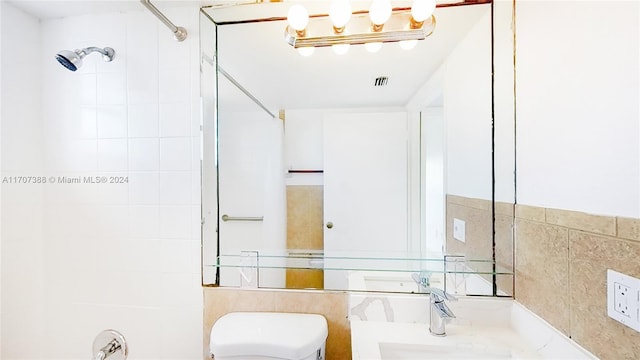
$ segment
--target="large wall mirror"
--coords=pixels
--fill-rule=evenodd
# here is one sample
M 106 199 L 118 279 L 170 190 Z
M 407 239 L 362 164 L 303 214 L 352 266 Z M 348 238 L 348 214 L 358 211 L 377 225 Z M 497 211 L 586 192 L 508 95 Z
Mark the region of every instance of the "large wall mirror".
M 203 283 L 222 286 L 404 292 L 419 292 L 416 280 L 460 294 L 511 296 L 513 292 L 513 254 L 514 154 L 512 5 L 511 1 L 473 1 L 439 4 L 434 13 L 436 24 L 432 34 L 407 51 L 397 42 L 386 42 L 376 53 L 361 44 L 350 45 L 346 54 L 337 54 L 332 47 L 319 47 L 309 57 L 285 42 L 286 16 L 291 2 L 267 3 L 203 8 L 201 16 L 201 38 L 203 117 Z M 329 1 L 305 3 L 311 14 L 327 14 Z M 368 9 L 369 2 L 352 2 L 353 9 Z M 393 2 L 394 9 L 410 8 L 411 3 Z

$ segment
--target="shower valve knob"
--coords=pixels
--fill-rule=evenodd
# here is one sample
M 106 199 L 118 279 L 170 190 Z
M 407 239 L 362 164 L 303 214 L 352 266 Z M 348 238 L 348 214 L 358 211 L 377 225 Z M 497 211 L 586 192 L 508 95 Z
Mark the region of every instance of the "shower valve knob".
M 93 345 L 93 360 L 126 360 L 128 356 L 128 349 L 126 341 L 123 335 L 117 331 L 111 329 L 107 329 L 98 334 L 95 339 Z

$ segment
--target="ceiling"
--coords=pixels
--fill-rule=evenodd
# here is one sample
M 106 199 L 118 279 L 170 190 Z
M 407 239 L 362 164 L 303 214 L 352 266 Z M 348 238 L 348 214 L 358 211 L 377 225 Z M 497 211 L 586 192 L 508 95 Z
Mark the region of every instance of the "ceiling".
M 139 10 L 143 9 L 139 0 L 73 0 L 69 1 L 47 0 L 1 0 L 11 3 L 26 12 L 40 19 L 48 19 L 87 14 Z M 151 3 L 161 9 L 166 7 L 183 6 L 186 4 L 193 4 L 199 6 L 225 6 L 230 4 L 249 3 L 254 3 L 258 1 L 244 0 L 151 0 Z M 437 0 L 437 4 L 444 4 L 459 3 L 462 1 L 473 2 L 478 0 Z M 322 1 L 314 0 L 285 0 L 287 3 L 298 2 L 309 4 L 322 3 Z M 396 3 L 406 2 L 408 0 L 392 0 Z M 355 2 L 363 2 L 363 0 L 351 0 Z
M 40 19 L 47 19 L 98 13 L 118 12 L 142 10 L 144 9 L 139 0 L 82 0 L 68 1 L 46 0 L 1 0 L 9 2 L 26 12 Z M 216 1 L 181 0 L 183 1 L 169 0 L 152 0 L 152 3 L 160 8 L 178 6 L 183 6 L 188 3 L 200 5 L 207 5 Z
M 329 48 L 318 48 L 311 57 L 300 56 L 296 50 L 284 41 L 285 21 L 258 22 L 218 26 L 218 47 L 219 65 L 255 97 L 275 113 L 280 109 L 313 108 L 403 107 L 429 79 L 468 31 L 490 10 L 489 5 L 477 5 L 440 8 L 436 9 L 437 25 L 432 35 L 419 43 L 413 50 L 403 50 L 395 43 L 386 43 L 378 53 L 368 53 L 362 45 L 353 45 L 346 55 L 337 55 Z M 374 86 L 375 79 L 381 76 L 389 77 L 387 85 L 379 87 Z M 488 32 L 490 28 L 489 20 L 485 18 Z M 221 99 L 231 102 L 232 98 L 224 98 L 221 94 Z

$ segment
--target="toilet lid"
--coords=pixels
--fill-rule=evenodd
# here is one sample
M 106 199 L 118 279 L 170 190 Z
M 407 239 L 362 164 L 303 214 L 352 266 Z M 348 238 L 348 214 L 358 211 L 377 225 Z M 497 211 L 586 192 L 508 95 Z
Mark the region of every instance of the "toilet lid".
M 216 356 L 266 356 L 292 360 L 301 359 L 316 351 L 323 345 L 326 340 L 328 332 L 326 319 L 322 315 L 314 314 L 284 313 L 252 312 L 236 312 L 226 314 L 217 320 L 212 328 L 210 339 L 210 352 Z

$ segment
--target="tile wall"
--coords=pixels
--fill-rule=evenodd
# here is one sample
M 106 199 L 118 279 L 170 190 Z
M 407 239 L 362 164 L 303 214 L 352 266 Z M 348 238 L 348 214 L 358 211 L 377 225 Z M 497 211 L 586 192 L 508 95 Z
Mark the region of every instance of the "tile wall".
M 292 250 L 323 250 L 323 186 L 319 185 L 288 185 L 286 190 L 287 202 L 287 249 Z M 324 284 L 324 274 L 322 270 L 299 269 L 287 269 L 286 274 L 286 288 L 323 288 Z
M 40 325 L 45 314 L 41 302 L 45 295 L 43 283 L 44 272 L 43 213 L 44 186 L 39 184 L 13 184 L 8 181 L 2 184 L 1 221 L 2 253 L 0 274 L 2 290 L 2 310 L 0 314 L 2 337 L 0 345 L 0 358 L 7 358 L 18 355 L 34 357 L 38 355 L 31 343 L 34 338 L 41 339 L 44 332 Z M 18 10 L 6 2 L 0 2 L 1 16 L 0 43 L 2 47 L 1 74 L 1 101 L 2 179 L 15 175 L 38 174 L 43 166 L 43 137 L 40 99 L 41 95 L 40 46 L 40 32 L 38 20 Z M 4 56 L 19 53 L 23 56 Z
M 446 208 L 447 213 L 446 220 L 446 253 L 450 255 L 464 255 L 466 259 L 479 260 L 489 260 L 493 258 L 492 241 L 492 204 L 491 200 L 464 197 L 449 194 L 446 198 L 447 203 Z M 502 202 L 495 202 L 495 216 L 496 264 L 499 271 L 504 272 L 511 272 L 513 268 L 513 213 L 514 205 Z M 513 295 L 513 277 L 509 275 L 497 276 L 498 289 L 508 295 Z M 453 222 L 454 218 L 465 221 L 465 243 L 453 238 Z M 491 264 L 474 263 L 468 262 L 467 265 L 480 272 L 492 272 Z M 492 276 L 485 273 L 484 277 L 487 281 L 492 281 Z
M 7 275 L 10 281 L 21 279 L 21 285 L 30 290 L 25 313 L 40 314 L 36 323 L 40 331 L 32 332 L 20 318 L 3 318 L 3 333 L 15 335 L 3 338 L 2 355 L 8 357 L 86 359 L 94 338 L 103 329 L 112 328 L 122 331 L 131 346 L 130 357 L 138 359 L 200 359 L 202 320 L 202 291 L 200 279 L 200 164 L 200 133 L 198 11 L 197 3 L 162 9 L 168 17 L 188 30 L 189 36 L 185 42 L 176 43 L 170 31 L 146 10 L 69 17 L 37 21 L 39 44 L 31 40 L 23 43 L 24 48 L 37 48 L 37 70 L 41 75 L 41 98 L 34 102 L 42 106 L 40 122 L 41 139 L 33 132 L 22 131 L 20 116 L 2 119 L 3 137 L 24 144 L 41 141 L 39 168 L 30 170 L 30 175 L 42 175 L 56 180 L 46 183 L 30 208 L 41 211 L 41 216 L 15 211 L 9 220 L 4 208 L 2 223 L 11 220 L 13 230 L 8 234 L 3 227 L 3 245 L 16 243 L 27 235 L 34 243 L 33 247 L 8 252 L 6 266 L 23 270 Z M 111 46 L 117 53 L 112 63 L 106 63 L 96 54 L 88 55 L 78 72 L 69 72 L 54 60 L 57 50 Z M 3 170 L 21 176 L 4 164 L 25 162 L 28 153 L 19 151 L 3 152 Z M 3 312 L 11 313 L 13 305 L 20 306 L 22 292 L 4 292 Z M 121 179 L 120 183 L 62 183 L 61 177 Z M 42 231 L 39 237 L 29 235 L 40 227 Z M 25 86 L 16 80 L 14 87 Z M 3 193 L 14 191 L 4 186 Z
M 580 345 L 602 359 L 640 359 L 640 333 L 607 317 L 606 269 L 610 269 L 640 278 L 640 219 L 594 215 L 579 212 L 522 205 L 516 205 L 516 299 Z

